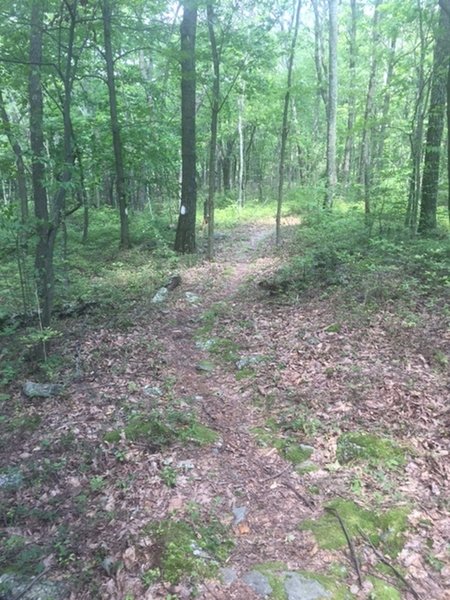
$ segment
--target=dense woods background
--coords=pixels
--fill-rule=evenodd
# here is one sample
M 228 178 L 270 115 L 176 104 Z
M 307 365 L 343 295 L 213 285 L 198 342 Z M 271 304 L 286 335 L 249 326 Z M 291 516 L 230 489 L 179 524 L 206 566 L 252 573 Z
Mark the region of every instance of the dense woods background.
M 196 251 L 195 227 L 197 216 L 209 224 L 208 256 L 214 256 L 214 209 L 277 200 L 277 240 L 285 193 L 299 210 L 312 204 L 331 210 L 337 205 L 363 209 L 368 234 L 397 230 L 402 235 L 431 234 L 448 222 L 447 134 L 445 126 L 450 49 L 449 2 L 432 0 L 353 0 L 184 2 L 91 0 L 34 1 L 1 3 L 0 58 L 1 81 L 0 100 L 1 229 L 3 282 L 0 291 L 4 314 L 21 305 L 24 313 L 39 311 L 41 328 L 49 326 L 54 306 L 74 294 L 69 290 L 70 272 L 76 266 L 75 243 L 87 244 L 102 222 L 116 223 L 117 234 L 108 241 L 125 249 L 137 243 L 155 243 L 159 236 L 181 253 Z M 166 228 L 179 220 L 175 240 Z

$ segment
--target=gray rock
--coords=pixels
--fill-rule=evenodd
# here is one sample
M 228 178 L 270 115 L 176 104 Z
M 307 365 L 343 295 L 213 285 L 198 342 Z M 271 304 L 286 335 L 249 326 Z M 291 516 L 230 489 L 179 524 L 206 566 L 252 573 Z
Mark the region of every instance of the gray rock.
M 186 291 L 185 296 L 188 302 L 192 304 L 196 304 L 200 302 L 201 300 L 201 298 L 197 295 L 191 292 L 187 292 Z
M 155 304 L 162 303 L 166 301 L 168 296 L 169 290 L 165 287 L 161 287 L 152 298 L 151 302 Z
M 27 381 L 23 386 L 23 392 L 26 396 L 30 398 L 39 397 L 48 398 L 54 396 L 58 396 L 62 394 L 64 389 L 63 385 L 57 384 L 43 384 Z
M 248 510 L 247 507 L 243 506 L 245 507 L 236 507 L 232 509 L 233 514 L 234 516 L 233 525 L 237 525 L 242 522 L 245 518 Z
M 21 471 L 13 468 L 7 470 L 0 473 L 0 489 L 11 491 L 18 489 L 23 485 L 24 481 L 23 475 Z
M 158 398 L 162 396 L 163 394 L 162 389 L 157 386 L 153 386 L 146 385 L 143 389 L 143 393 L 147 396 L 153 398 Z
M 308 578 L 294 572 L 288 572 L 284 574 L 285 576 L 284 587 L 288 597 L 288 600 L 324 600 L 331 597 L 331 593 L 321 584 L 316 580 Z
M 185 471 L 187 471 L 191 470 L 195 468 L 195 466 L 193 462 L 189 460 L 182 460 L 177 463 L 177 467 Z
M 315 448 L 312 446 L 304 444 L 299 444 L 299 448 L 303 451 L 308 452 L 311 454 L 315 451 Z
M 258 571 L 250 571 L 243 576 L 243 581 L 253 589 L 255 593 L 263 598 L 268 598 L 272 592 L 272 588 L 267 577 Z
M 252 356 L 242 357 L 235 363 L 238 370 L 240 370 L 257 365 L 265 360 L 263 356 L 259 355 L 256 355 Z
M 196 366 L 196 370 L 200 372 L 210 372 L 214 371 L 215 366 L 212 362 L 204 360 L 198 362 Z
M 33 583 L 33 578 L 26 577 L 8 573 L 0 576 L 0 592 L 2 600 L 12 600 L 19 597 L 23 600 L 66 600 L 68 596 L 68 590 L 66 585 L 61 582 L 51 580 L 43 578 Z
M 229 586 L 233 584 L 237 579 L 237 573 L 236 569 L 229 567 L 225 567 L 220 569 L 220 573 L 222 578 L 222 581 L 225 586 Z

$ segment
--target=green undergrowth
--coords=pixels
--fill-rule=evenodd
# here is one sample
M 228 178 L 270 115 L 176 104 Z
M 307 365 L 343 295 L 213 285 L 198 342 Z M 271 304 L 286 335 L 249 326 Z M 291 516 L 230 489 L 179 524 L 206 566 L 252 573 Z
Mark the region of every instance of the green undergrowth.
M 340 499 L 327 503 L 324 514 L 317 520 L 310 519 L 301 523 L 300 529 L 312 531 L 319 546 L 328 550 L 343 550 L 347 545 L 345 534 L 337 516 L 339 516 L 351 538 L 362 540 L 366 536 L 373 545 L 392 558 L 396 557 L 403 548 L 407 526 L 407 518 L 410 511 L 408 507 L 404 506 L 396 507 L 382 512 L 364 508 L 352 501 Z
M 442 227 L 433 237 L 424 238 L 412 235 L 402 224 L 401 215 L 389 214 L 375 215 L 370 224 L 366 224 L 360 206 L 338 201 L 330 213 L 310 205 L 304 214 L 291 260 L 281 268 L 274 277 L 274 283 L 297 294 L 315 295 L 323 293 L 330 289 L 340 289 L 346 299 L 369 308 L 382 306 L 395 301 L 404 306 L 413 306 L 420 301 L 433 305 L 439 302 L 439 297 L 448 294 L 450 283 L 450 239 L 448 233 L 448 225 L 443 222 Z
M 143 576 L 144 583 L 150 585 L 159 580 L 172 584 L 176 584 L 183 580 L 188 580 L 191 584 L 216 575 L 219 567 L 228 557 L 233 547 L 233 543 L 228 530 L 215 515 L 204 515 L 194 506 L 185 520 L 174 517 L 160 521 L 149 523 L 144 530 L 145 535 L 150 537 L 152 544 L 152 566 Z
M 117 444 L 123 439 L 127 441 L 144 443 L 149 450 L 158 451 L 171 445 L 176 442 L 193 443 L 200 445 L 207 445 L 215 442 L 218 436 L 216 432 L 199 422 L 195 414 L 188 409 L 182 410 L 171 408 L 161 408 L 146 412 L 140 412 L 129 416 L 125 427 L 108 431 L 104 435 L 104 441 L 113 444 Z
M 282 429 L 279 422 L 273 418 L 268 418 L 264 427 L 255 427 L 252 431 L 260 445 L 274 447 L 280 452 L 281 456 L 295 465 L 300 465 L 310 458 L 314 450 L 311 446 L 301 443 L 301 436 L 294 433 L 288 433 Z

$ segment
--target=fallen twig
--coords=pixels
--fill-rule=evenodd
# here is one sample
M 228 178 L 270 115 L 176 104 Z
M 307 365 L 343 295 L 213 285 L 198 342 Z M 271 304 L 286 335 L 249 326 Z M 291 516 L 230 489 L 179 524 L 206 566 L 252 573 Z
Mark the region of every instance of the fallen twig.
M 265 478 L 261 480 L 260 479 L 260 483 L 265 483 L 268 481 L 279 478 L 282 475 L 292 468 L 292 464 L 288 464 L 285 468 L 280 471 Z
M 331 507 L 325 507 L 325 511 L 333 515 L 338 521 L 345 536 L 350 553 L 351 559 L 357 574 L 359 586 L 361 587 L 363 586 L 362 576 L 358 559 L 356 553 L 353 541 L 344 523 L 337 510 Z
M 296 490 L 294 486 L 287 481 L 283 481 L 282 483 L 284 486 L 289 488 L 307 507 L 311 509 L 315 507 L 313 502 L 302 495 Z
M 24 590 L 12 599 L 14 600 L 19 600 L 25 596 L 31 588 L 47 574 L 49 570 L 49 568 L 45 568 L 41 573 L 34 577 L 30 583 L 23 589 Z
M 417 600 L 422 600 L 421 596 L 405 578 L 396 567 L 391 564 L 384 556 L 373 544 L 368 536 L 358 527 L 358 531 L 364 540 L 371 548 L 374 553 L 380 561 L 391 569 L 394 574 L 406 587 Z

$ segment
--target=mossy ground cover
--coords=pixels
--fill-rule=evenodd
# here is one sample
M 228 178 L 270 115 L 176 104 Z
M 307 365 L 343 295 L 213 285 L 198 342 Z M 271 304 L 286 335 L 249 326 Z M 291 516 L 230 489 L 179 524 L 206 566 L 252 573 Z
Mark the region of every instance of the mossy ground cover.
M 405 506 L 392 508 L 384 511 L 376 511 L 364 508 L 352 501 L 339 499 L 330 502 L 326 505 L 324 514 L 316 520 L 307 519 L 299 527 L 304 530 L 310 530 L 314 535 L 320 547 L 329 550 L 337 550 L 345 548 L 348 543 L 342 527 L 336 515 L 339 515 L 349 534 L 352 538 L 362 540 L 362 535 L 366 536 L 375 546 L 380 548 L 385 554 L 395 558 L 403 548 L 408 524 L 407 518 L 411 508 Z
M 285 582 L 289 574 L 296 574 L 308 581 L 317 582 L 322 586 L 325 591 L 324 600 L 328 598 L 332 600 L 352 600 L 355 596 L 347 590 L 347 586 L 342 582 L 333 577 L 310 571 L 306 571 L 300 570 L 290 571 L 284 563 L 280 562 L 267 562 L 254 566 L 254 570 L 259 572 L 266 576 L 272 589 L 270 596 L 270 600 L 288 600 L 288 595 L 285 588 Z
M 381 464 L 386 468 L 400 467 L 406 463 L 406 451 L 393 441 L 382 436 L 363 432 L 348 432 L 339 436 L 337 443 L 336 459 L 342 464 L 346 464 L 356 462 L 369 462 L 373 464 Z
M 194 510 L 188 520 L 181 520 L 174 517 L 147 525 L 144 532 L 152 541 L 152 557 L 153 565 L 144 575 L 148 584 L 154 583 L 159 580 L 175 584 L 183 580 L 188 580 L 192 583 L 217 575 L 219 566 L 227 559 L 233 547 L 233 543 L 230 537 L 228 529 L 213 515 L 202 515 Z

